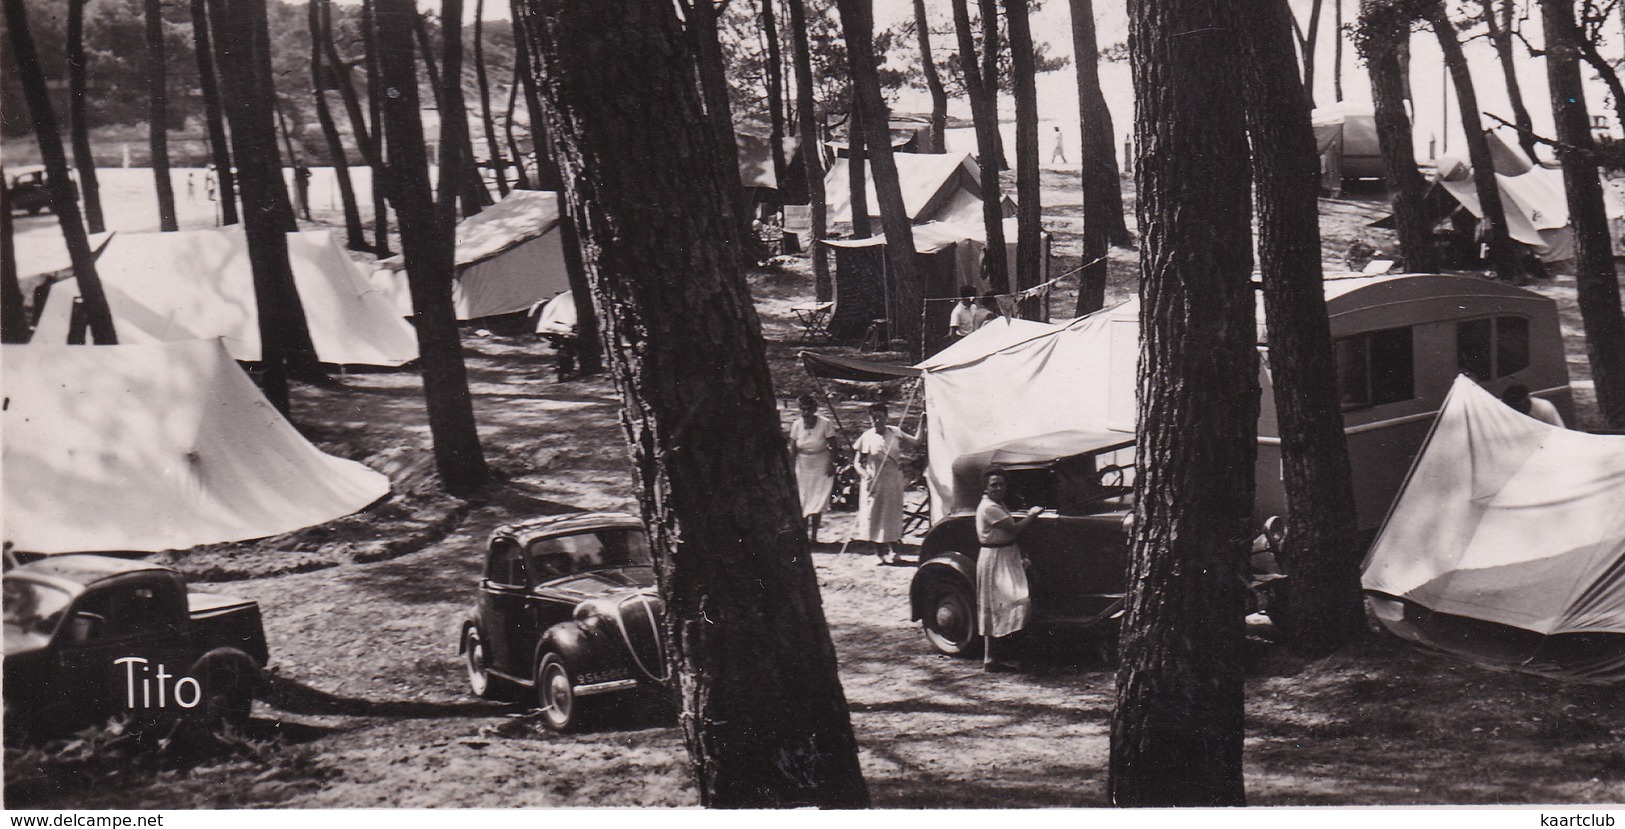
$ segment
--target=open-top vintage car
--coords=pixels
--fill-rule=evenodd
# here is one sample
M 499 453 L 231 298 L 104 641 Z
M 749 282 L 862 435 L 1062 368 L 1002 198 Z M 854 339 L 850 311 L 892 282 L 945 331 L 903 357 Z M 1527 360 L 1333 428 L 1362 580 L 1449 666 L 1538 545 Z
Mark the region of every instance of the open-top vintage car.
M 976 628 L 976 564 L 979 553 L 974 512 L 981 496 L 983 472 L 995 466 L 1005 470 L 1008 482 L 1006 505 L 1016 515 L 1036 505 L 1046 509 L 1019 537 L 1020 548 L 1032 565 L 1028 571 L 1032 609 L 1030 627 L 1036 630 L 1089 630 L 1109 642 L 1114 639 L 1125 602 L 1133 510 L 1132 453 L 1135 437 L 1125 432 L 1080 430 L 1059 432 L 1015 440 L 963 455 L 955 461 L 952 514 L 932 527 L 922 542 L 920 563 L 911 583 L 911 618 L 920 621 L 930 645 L 941 653 L 958 656 L 973 653 L 980 641 Z M 1280 590 L 1282 576 L 1272 571 L 1278 519 L 1271 519 L 1262 533 L 1250 572 L 1238 574 L 1238 587 L 1249 589 L 1248 612 L 1265 609 Z
M 472 693 L 487 699 L 529 698 L 539 706 L 544 723 L 559 732 L 578 728 L 601 696 L 665 689 L 668 678 L 662 622 L 664 607 L 655 590 L 655 578 L 644 526 L 638 518 L 620 513 L 578 513 L 534 519 L 500 527 L 491 535 L 474 613 L 462 624 L 460 644 Z

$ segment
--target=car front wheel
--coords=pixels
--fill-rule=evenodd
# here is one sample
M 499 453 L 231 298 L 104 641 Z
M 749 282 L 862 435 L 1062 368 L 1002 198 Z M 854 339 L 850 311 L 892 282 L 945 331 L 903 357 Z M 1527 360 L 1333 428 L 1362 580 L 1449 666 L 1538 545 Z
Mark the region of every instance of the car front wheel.
M 975 598 L 969 586 L 960 578 L 938 578 L 933 580 L 926 594 L 922 624 L 926 636 L 932 647 L 940 653 L 952 656 L 965 656 L 971 652 L 979 640 L 976 630 Z
M 573 731 L 580 727 L 583 717 L 581 701 L 574 693 L 572 673 L 560 655 L 549 651 L 540 659 L 536 670 L 535 685 L 542 719 L 550 729 L 561 732 Z

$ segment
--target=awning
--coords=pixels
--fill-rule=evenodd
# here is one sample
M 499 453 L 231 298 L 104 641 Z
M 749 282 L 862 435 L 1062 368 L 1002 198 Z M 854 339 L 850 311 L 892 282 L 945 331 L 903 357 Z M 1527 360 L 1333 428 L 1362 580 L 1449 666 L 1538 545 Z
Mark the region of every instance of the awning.
M 920 369 L 907 366 L 855 358 L 824 354 L 802 350 L 800 357 L 807 374 L 817 377 L 856 382 L 882 382 L 894 380 L 918 378 L 922 373 Z

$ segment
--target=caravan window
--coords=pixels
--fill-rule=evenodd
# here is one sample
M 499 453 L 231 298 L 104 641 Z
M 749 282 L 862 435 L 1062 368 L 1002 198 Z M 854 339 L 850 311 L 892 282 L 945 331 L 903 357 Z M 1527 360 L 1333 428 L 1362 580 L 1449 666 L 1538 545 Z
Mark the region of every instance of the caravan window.
M 1338 339 L 1335 346 L 1339 387 L 1343 411 L 1411 399 L 1414 395 L 1413 351 L 1411 329 L 1407 327 L 1369 333 Z
M 1511 375 L 1527 367 L 1530 361 L 1529 340 L 1529 320 L 1523 317 L 1503 316 L 1461 322 L 1457 324 L 1457 349 L 1459 369 L 1480 380 L 1494 380 Z

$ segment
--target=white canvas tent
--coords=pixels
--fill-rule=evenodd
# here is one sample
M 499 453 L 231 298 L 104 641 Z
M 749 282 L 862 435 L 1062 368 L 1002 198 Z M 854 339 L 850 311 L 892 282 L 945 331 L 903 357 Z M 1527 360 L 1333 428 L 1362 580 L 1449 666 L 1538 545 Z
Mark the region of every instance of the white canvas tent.
M 559 229 L 558 194 L 544 191 L 514 190 L 503 200 L 460 222 L 456 229 L 456 280 L 453 286 L 453 302 L 458 320 L 465 320 L 521 312 L 570 288 Z M 411 316 L 412 308 L 403 258 L 398 256 L 379 262 L 380 270 L 373 274 L 373 285 L 390 296 L 400 316 Z
M 155 551 L 270 536 L 333 520 L 366 506 L 389 492 L 388 478 L 357 463 L 325 455 L 299 434 L 262 395 L 218 340 L 194 340 L 137 345 L 93 346 L 24 345 L 0 347 L 0 385 L 7 403 L 2 414 L 4 537 L 23 552 Z
M 251 362 L 260 360 L 260 337 L 252 270 L 246 238 L 240 227 L 171 233 L 121 233 L 114 235 L 97 263 L 120 343 L 129 344 L 220 337 L 234 359 Z M 319 360 L 337 364 L 396 366 L 417 358 L 416 333 L 370 285 L 366 277 L 327 230 L 288 233 L 288 249 L 295 281 Z M 69 279 L 53 286 L 32 342 L 50 345 L 68 343 L 78 282 Z
M 1594 435 L 1555 427 L 1516 412 L 1463 376 L 1457 378 L 1429 439 L 1364 565 L 1364 589 L 1398 601 L 1379 605 L 1379 617 L 1399 634 L 1456 651 L 1449 627 L 1430 624 L 1429 612 L 1512 628 L 1537 636 L 1475 636 L 1470 656 L 1492 657 L 1495 650 L 1553 673 L 1571 672 L 1595 677 L 1625 678 L 1625 639 L 1613 640 L 1611 652 L 1576 661 L 1552 658 L 1565 648 L 1549 637 L 1625 634 L 1625 437 Z
M 1561 170 L 1541 167 L 1530 168 L 1525 164 L 1523 173 L 1511 174 L 1497 172 L 1497 177 L 1509 234 L 1513 240 L 1531 248 L 1542 262 L 1555 262 L 1573 258 L 1574 244 L 1565 189 Z M 1482 219 L 1482 210 L 1470 166 L 1458 159 L 1446 157 L 1439 161 L 1437 184 L 1452 200 L 1476 219 Z M 1625 203 L 1612 190 L 1604 189 L 1604 203 L 1611 230 L 1611 244 L 1616 255 L 1625 254 L 1620 232 L 1625 231 Z M 1498 161 L 1497 170 L 1504 169 Z
M 904 199 L 906 212 L 911 223 L 920 224 L 932 221 L 970 223 L 983 222 L 979 166 L 968 152 L 941 154 L 901 153 L 894 155 Z M 828 220 L 831 224 L 852 222 L 851 201 L 850 160 L 838 157 L 826 173 L 824 187 L 827 200 Z M 879 204 L 871 166 L 867 171 L 867 205 L 871 216 L 879 217 Z M 1008 216 L 1014 213 L 1013 202 L 1006 200 L 1004 213 Z

